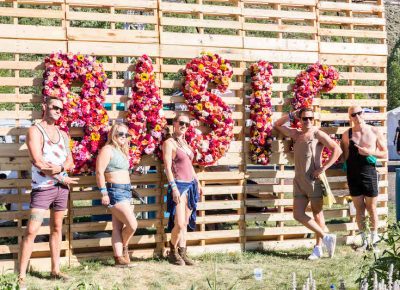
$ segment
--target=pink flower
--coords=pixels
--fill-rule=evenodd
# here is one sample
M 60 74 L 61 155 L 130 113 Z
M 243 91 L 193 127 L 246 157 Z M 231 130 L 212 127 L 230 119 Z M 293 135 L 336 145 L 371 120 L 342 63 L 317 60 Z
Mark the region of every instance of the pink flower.
M 107 112 L 103 109 L 103 113 L 99 114 L 90 114 L 90 112 L 95 112 L 96 108 L 103 108 L 104 98 L 102 96 L 106 95 L 108 90 L 107 81 L 102 65 L 97 63 L 94 57 L 90 56 L 79 55 L 80 62 L 77 55 L 70 53 L 65 54 L 61 53 L 55 53 L 45 58 L 45 68 L 43 84 L 46 87 L 43 91 L 44 99 L 50 96 L 55 96 L 64 102 L 64 109 L 58 124 L 62 130 L 69 132 L 68 128 L 72 123 L 76 123 L 84 127 L 85 136 L 82 141 L 73 143 L 72 152 L 75 164 L 74 173 L 92 172 L 94 164 L 92 160 L 96 158 L 97 152 L 104 142 L 89 142 L 87 139 L 95 129 L 100 128 L 101 135 L 100 139 L 105 141 L 108 129 L 108 123 L 101 123 L 102 117 Z M 75 81 L 84 81 L 79 95 L 70 92 L 71 83 Z M 88 72 L 91 76 L 91 81 L 86 81 Z M 59 69 L 54 69 L 57 61 L 56 67 Z

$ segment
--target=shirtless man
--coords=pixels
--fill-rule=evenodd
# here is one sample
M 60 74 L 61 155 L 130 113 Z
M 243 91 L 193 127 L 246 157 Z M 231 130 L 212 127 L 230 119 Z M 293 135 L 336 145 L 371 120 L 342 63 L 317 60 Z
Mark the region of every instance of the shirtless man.
M 356 219 L 361 235 L 363 241 L 362 248 L 366 249 L 368 245 L 368 241 L 365 232 L 365 208 L 368 211 L 371 223 L 371 244 L 373 245 L 379 241 L 378 232 L 377 198 L 378 194 L 378 176 L 375 166 L 376 158 L 386 159 L 388 155 L 384 137 L 378 128 L 365 124 L 363 109 L 359 106 L 353 106 L 348 109 L 349 116 L 352 126 L 342 137 L 342 144 L 344 155 L 347 165 L 347 178 L 349 189 L 356 211 Z

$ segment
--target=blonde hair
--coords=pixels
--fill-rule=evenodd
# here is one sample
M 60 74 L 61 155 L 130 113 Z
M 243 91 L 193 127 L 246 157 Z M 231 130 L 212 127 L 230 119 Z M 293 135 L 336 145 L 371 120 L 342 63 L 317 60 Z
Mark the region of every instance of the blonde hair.
M 118 135 L 117 137 L 118 129 L 118 128 L 123 127 L 127 129 L 128 131 L 128 127 L 125 124 L 121 123 L 117 123 L 113 125 L 108 133 L 108 138 L 106 144 L 106 145 L 110 145 L 116 147 L 114 148 L 120 149 L 128 158 L 129 156 L 129 143 L 127 139 L 127 142 L 123 145 L 121 147 L 117 141 Z

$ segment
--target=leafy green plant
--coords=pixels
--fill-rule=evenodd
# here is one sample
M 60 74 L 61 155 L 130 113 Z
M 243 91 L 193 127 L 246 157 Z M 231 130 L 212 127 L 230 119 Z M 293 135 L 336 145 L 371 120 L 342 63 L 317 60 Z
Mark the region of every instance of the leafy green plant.
M 18 290 L 20 289 L 18 284 L 17 277 L 13 274 L 4 274 L 4 273 L 0 275 L 0 289 L 5 290 Z
M 367 282 L 370 287 L 369 289 L 373 289 L 374 282 L 374 275 L 379 280 L 377 281 L 386 280 L 391 267 L 395 269 L 392 273 L 391 277 L 392 281 L 400 280 L 400 272 L 397 270 L 400 269 L 400 222 L 394 224 L 389 226 L 385 234 L 380 243 L 384 249 L 380 257 L 377 253 L 369 254 L 365 255 L 364 260 L 364 264 L 362 268 L 362 272 L 360 276 L 357 280 L 358 283 L 363 283 Z

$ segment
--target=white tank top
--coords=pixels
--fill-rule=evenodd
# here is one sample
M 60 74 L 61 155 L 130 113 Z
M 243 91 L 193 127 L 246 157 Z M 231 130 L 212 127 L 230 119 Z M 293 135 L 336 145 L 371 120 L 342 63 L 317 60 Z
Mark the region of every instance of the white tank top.
M 57 143 L 53 143 L 50 139 L 43 127 L 39 123 L 35 124 L 35 125 L 43 135 L 43 149 L 42 147 L 43 159 L 44 161 L 49 162 L 55 165 L 60 166 L 67 160 L 68 153 L 64 139 L 61 133 L 57 128 L 57 131 L 59 136 L 59 140 Z M 32 188 L 44 188 L 49 187 L 55 185 L 58 181 L 52 177 L 46 175 L 39 170 L 36 166 L 32 165 Z

